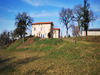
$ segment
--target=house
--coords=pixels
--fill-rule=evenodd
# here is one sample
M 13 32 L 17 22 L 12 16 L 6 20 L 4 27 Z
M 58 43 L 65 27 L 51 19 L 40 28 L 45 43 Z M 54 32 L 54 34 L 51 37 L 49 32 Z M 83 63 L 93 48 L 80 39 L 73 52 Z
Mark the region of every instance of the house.
M 35 36 L 37 36 L 43 38 L 48 38 L 48 33 L 51 32 L 51 37 L 54 38 L 60 38 L 60 28 L 53 28 L 54 25 L 53 22 L 38 22 L 36 23 L 32 23 L 32 33 L 31 34 Z
M 87 34 L 89 36 L 100 36 L 100 28 L 97 28 L 93 29 L 88 29 Z M 86 36 L 86 32 L 84 31 L 82 31 L 82 36 Z

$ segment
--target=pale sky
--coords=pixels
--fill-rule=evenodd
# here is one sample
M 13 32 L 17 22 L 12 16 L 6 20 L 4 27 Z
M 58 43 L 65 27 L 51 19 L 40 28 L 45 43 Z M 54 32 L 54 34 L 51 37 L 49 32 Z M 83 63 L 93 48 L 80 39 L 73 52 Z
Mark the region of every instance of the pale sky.
M 62 7 L 67 8 L 72 8 L 76 5 L 80 4 L 84 4 L 83 3 L 84 0 L 0 0 L 0 33 L 1 33 L 5 30 L 9 30 L 7 31 L 14 30 L 15 28 L 15 17 L 19 11 L 20 13 L 24 12 L 28 12 L 26 13 L 31 16 L 34 20 L 34 22 L 32 23 L 39 22 L 45 22 L 52 21 L 54 23 L 54 27 L 59 28 L 60 28 L 64 36 L 66 33 L 66 29 L 65 29 L 66 27 L 62 25 L 64 24 L 60 23 L 59 18 L 59 14 L 58 14 L 60 11 Z M 100 0 L 88 0 L 88 3 L 90 3 L 90 9 L 93 10 L 94 14 L 98 16 L 100 16 Z M 94 22 L 90 23 L 90 27 L 88 28 L 100 28 L 100 19 L 98 19 Z M 70 28 L 69 30 L 69 34 L 72 35 L 71 30 Z M 29 33 L 30 33 L 31 28 L 30 26 L 30 30 L 26 31 Z M 76 22 L 75 24 L 77 25 Z

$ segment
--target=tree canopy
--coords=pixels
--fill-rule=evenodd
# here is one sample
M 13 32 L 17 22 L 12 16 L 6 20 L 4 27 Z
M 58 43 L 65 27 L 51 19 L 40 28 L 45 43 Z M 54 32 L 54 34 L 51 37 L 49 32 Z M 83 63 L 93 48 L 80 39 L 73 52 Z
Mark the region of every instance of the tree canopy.
M 23 14 L 19 13 L 18 13 L 15 19 L 15 23 L 16 27 L 15 31 L 16 35 L 22 37 L 20 38 L 25 37 L 26 31 L 28 28 L 28 26 L 31 26 L 33 19 L 29 16 L 28 16 L 26 12 L 21 13 Z
M 81 25 L 82 13 L 82 5 L 80 4 L 75 6 L 74 6 L 73 10 L 74 16 L 74 21 L 77 21 L 78 25 L 78 29 L 77 27 L 78 31 L 78 35 L 80 36 L 80 31 Z
M 86 31 L 86 35 L 87 37 L 87 32 L 89 25 L 90 22 L 96 20 L 96 18 L 93 13 L 92 10 L 88 9 L 90 8 L 90 4 L 86 2 L 88 1 L 86 0 L 84 0 L 84 6 L 82 8 L 82 17 L 83 17 L 81 21 L 82 25 L 83 26 L 85 31 Z
M 68 38 L 68 29 L 71 27 L 67 25 L 71 22 L 71 21 L 73 17 L 73 13 L 72 9 L 69 8 L 65 9 L 67 8 L 62 8 L 62 9 L 59 14 L 60 18 L 59 18 L 62 23 L 66 26 L 67 32 L 66 30 L 66 35 Z

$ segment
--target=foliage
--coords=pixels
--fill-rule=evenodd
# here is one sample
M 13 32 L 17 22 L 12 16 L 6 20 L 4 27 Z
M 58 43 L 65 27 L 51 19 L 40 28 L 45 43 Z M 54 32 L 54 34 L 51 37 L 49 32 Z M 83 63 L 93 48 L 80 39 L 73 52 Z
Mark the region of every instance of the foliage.
M 10 38 L 10 32 L 4 31 L 4 32 L 0 34 L 0 47 L 2 47 L 7 45 L 7 47 L 10 43 L 11 45 L 12 40 Z
M 82 26 L 83 26 L 85 31 L 86 31 L 86 35 L 87 37 L 87 32 L 89 25 L 90 22 L 96 20 L 96 18 L 91 10 L 89 10 L 90 6 L 89 2 L 88 4 L 87 1 L 88 0 L 84 0 L 84 6 L 82 8 L 82 15 L 83 19 L 81 20 Z
M 51 38 L 51 32 L 49 32 L 48 35 L 49 38 Z
M 18 13 L 15 19 L 16 19 L 16 20 L 15 24 L 17 28 L 15 30 L 16 35 L 21 37 L 25 37 L 26 31 L 28 28 L 28 26 L 31 26 L 32 22 L 33 21 L 31 17 L 27 15 L 28 14 L 24 12 L 21 14 L 22 13 Z

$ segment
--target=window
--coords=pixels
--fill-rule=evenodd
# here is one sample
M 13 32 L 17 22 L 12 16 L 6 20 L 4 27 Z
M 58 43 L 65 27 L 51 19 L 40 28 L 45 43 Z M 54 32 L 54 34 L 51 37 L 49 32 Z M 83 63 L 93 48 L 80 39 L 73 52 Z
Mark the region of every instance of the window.
M 36 31 L 36 28 L 34 28 L 34 31 Z
M 41 37 L 42 39 L 42 35 L 41 33 Z
M 41 30 L 42 32 L 42 28 L 41 26 Z
M 40 38 L 40 33 L 39 36 Z
M 43 33 L 43 39 L 45 37 Z

